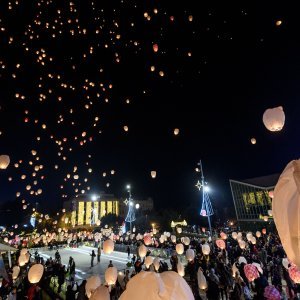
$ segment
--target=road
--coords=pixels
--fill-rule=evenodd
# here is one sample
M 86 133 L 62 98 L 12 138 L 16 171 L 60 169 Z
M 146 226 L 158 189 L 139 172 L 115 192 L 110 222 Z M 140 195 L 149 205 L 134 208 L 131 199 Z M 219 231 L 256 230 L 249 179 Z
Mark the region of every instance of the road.
M 113 266 L 117 268 L 120 271 L 125 269 L 128 261 L 127 253 L 119 252 L 114 251 L 114 252 L 108 255 L 102 252 L 101 257 L 100 263 L 97 265 L 97 257 L 95 257 L 94 262 L 94 267 L 90 268 L 91 261 L 91 257 L 90 255 L 93 249 L 97 254 L 97 249 L 92 247 L 83 246 L 78 248 L 70 248 L 60 249 L 59 252 L 61 256 L 61 260 L 64 265 L 68 265 L 69 258 L 71 255 L 74 259 L 76 267 L 76 280 L 80 280 L 88 278 L 93 275 L 100 275 L 101 279 L 104 279 L 104 273 L 108 266 L 110 260 L 112 260 Z M 54 258 L 56 250 L 51 251 L 43 249 L 39 249 L 38 252 L 44 259 L 48 259 L 50 257 Z M 35 251 L 31 251 L 32 255 Z

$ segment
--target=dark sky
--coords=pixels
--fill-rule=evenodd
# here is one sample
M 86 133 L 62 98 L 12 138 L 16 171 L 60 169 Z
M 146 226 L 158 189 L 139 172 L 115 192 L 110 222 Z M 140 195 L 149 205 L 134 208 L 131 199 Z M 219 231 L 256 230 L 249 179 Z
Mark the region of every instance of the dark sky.
M 9 168 L 0 172 L 0 201 L 13 200 L 18 192 L 27 204 L 38 201 L 46 210 L 61 207 L 62 201 L 83 190 L 90 193 L 104 191 L 126 197 L 125 185 L 131 182 L 133 196 L 154 198 L 156 207 L 178 208 L 197 203 L 200 212 L 199 192 L 195 187 L 199 175 L 194 171 L 198 161 L 202 159 L 206 178 L 212 189 L 211 197 L 216 208 L 232 207 L 229 179 L 242 179 L 280 172 L 289 161 L 298 158 L 299 149 L 300 81 L 300 42 L 298 18 L 293 13 L 297 8 L 281 0 L 280 5 L 270 1 L 203 1 L 190 1 L 91 1 L 87 0 L 59 1 L 34 1 L 20 0 L 10 8 L 8 1 L 0 1 L 0 154 L 8 154 L 12 160 Z M 282 131 L 273 133 L 264 128 L 262 117 L 265 110 L 279 105 L 283 107 L 287 120 Z M 151 179 L 150 170 L 157 170 L 157 179 Z M 33 176 L 34 168 L 37 164 L 44 166 Z M 256 146 L 249 143 L 252 136 L 257 139 Z M 179 128 L 179 135 L 173 135 L 174 128 Z M 153 51 L 153 44 L 158 44 L 158 52 Z M 38 188 L 43 192 L 36 196 Z M 80 175 L 76 181 L 73 175 Z M 280 20 L 281 26 L 275 25 Z M 123 129 L 126 124 L 128 132 Z

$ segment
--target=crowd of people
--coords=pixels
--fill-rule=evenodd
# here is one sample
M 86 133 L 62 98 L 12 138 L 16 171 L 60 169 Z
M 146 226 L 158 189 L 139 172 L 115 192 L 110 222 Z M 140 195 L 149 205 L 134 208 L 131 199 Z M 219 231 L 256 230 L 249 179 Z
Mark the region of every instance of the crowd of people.
M 169 259 L 161 259 L 158 270 L 152 264 L 147 268 L 144 263 L 146 259 L 139 257 L 139 251 L 132 251 L 131 247 L 127 246 L 126 250 L 131 267 L 124 274 L 122 281 L 118 280 L 111 290 L 110 294 L 112 300 L 118 300 L 131 278 L 143 270 L 162 272 L 170 270 L 177 272 L 179 262 L 185 262 L 185 273 L 184 277 L 190 286 L 196 300 L 202 299 L 215 300 L 223 299 L 236 300 L 266 299 L 270 300 L 291 299 L 298 299 L 299 286 L 292 281 L 287 270 L 281 262 L 286 256 L 278 236 L 271 233 L 257 238 L 255 243 L 249 242 L 246 247 L 241 248 L 237 240 L 228 235 L 224 249 L 217 247 L 214 240 L 210 243 L 207 239 L 191 238 L 189 245 L 185 245 L 185 250 L 193 249 L 195 254 L 194 258 L 188 261 L 176 253 L 175 244 L 170 241 L 165 242 L 164 247 L 170 249 L 171 255 Z M 34 300 L 43 299 L 43 292 L 49 293 L 50 281 L 55 277 L 56 293 L 50 297 L 59 297 L 65 284 L 64 292 L 66 300 L 87 299 L 85 292 L 86 279 L 79 283 L 75 281 L 75 261 L 71 256 L 67 267 L 62 263 L 58 249 L 52 258 L 45 259 L 36 251 L 32 253 L 30 261 L 26 266 L 21 268 L 20 274 L 17 280 L 12 280 L 12 269 L 9 269 L 8 278 L 3 278 L 0 290 L 0 299 L 25 299 Z M 39 284 L 29 284 L 27 277 L 28 268 L 35 263 L 41 263 L 45 268 L 44 274 Z M 244 265 L 256 263 L 260 275 L 251 282 L 246 275 Z M 93 249 L 91 256 L 91 267 L 93 267 L 95 257 L 100 264 L 101 252 L 101 247 L 97 247 L 96 253 Z M 199 278 L 199 271 L 203 274 L 206 280 L 206 285 L 204 289 L 200 289 Z M 210 247 L 210 255 L 205 255 L 202 250 L 202 245 L 207 242 Z M 266 291 L 267 286 L 269 292 L 273 293 L 273 298 L 268 298 Z M 111 260 L 107 267 L 114 266 Z M 18 261 L 18 251 L 14 260 Z M 146 257 L 151 254 L 149 248 Z M 143 243 L 139 240 L 138 244 Z

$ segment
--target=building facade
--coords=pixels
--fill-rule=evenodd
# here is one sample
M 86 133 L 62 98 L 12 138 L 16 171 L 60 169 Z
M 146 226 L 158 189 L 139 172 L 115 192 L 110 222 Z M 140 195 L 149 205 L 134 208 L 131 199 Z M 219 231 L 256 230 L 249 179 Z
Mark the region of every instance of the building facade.
M 72 226 L 91 225 L 96 225 L 98 221 L 104 216 L 110 213 L 114 214 L 123 218 L 125 218 L 128 210 L 128 202 L 124 199 L 120 199 L 116 198 L 113 194 L 100 193 L 99 195 L 92 195 L 86 194 L 82 195 L 78 195 L 67 201 L 65 201 L 63 207 L 65 208 L 66 212 L 71 213 L 71 222 Z M 146 200 L 134 200 L 134 202 L 139 204 L 139 212 L 151 211 L 153 208 L 153 200 L 150 198 Z
M 272 209 L 272 199 L 269 194 L 270 191 L 273 191 L 276 184 L 279 178 L 280 174 L 275 174 L 266 176 L 243 180 L 238 181 L 236 180 L 230 180 L 230 184 L 234 205 L 238 223 L 242 226 L 244 226 L 250 223 L 264 222 L 264 216 L 268 216 L 268 211 Z

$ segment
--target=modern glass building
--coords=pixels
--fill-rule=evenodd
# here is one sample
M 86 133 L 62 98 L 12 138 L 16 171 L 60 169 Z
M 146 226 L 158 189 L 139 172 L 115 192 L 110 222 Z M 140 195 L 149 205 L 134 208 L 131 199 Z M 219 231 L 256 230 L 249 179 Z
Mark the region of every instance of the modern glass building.
M 246 223 L 253 222 L 264 222 L 264 216 L 268 216 L 268 210 L 272 210 L 272 200 L 270 196 L 269 197 L 269 192 L 274 190 L 274 188 L 279 178 L 280 174 L 274 174 L 272 175 L 266 176 L 243 180 L 238 181 L 236 180 L 230 180 L 230 185 L 237 218 L 239 225 L 243 227 Z

